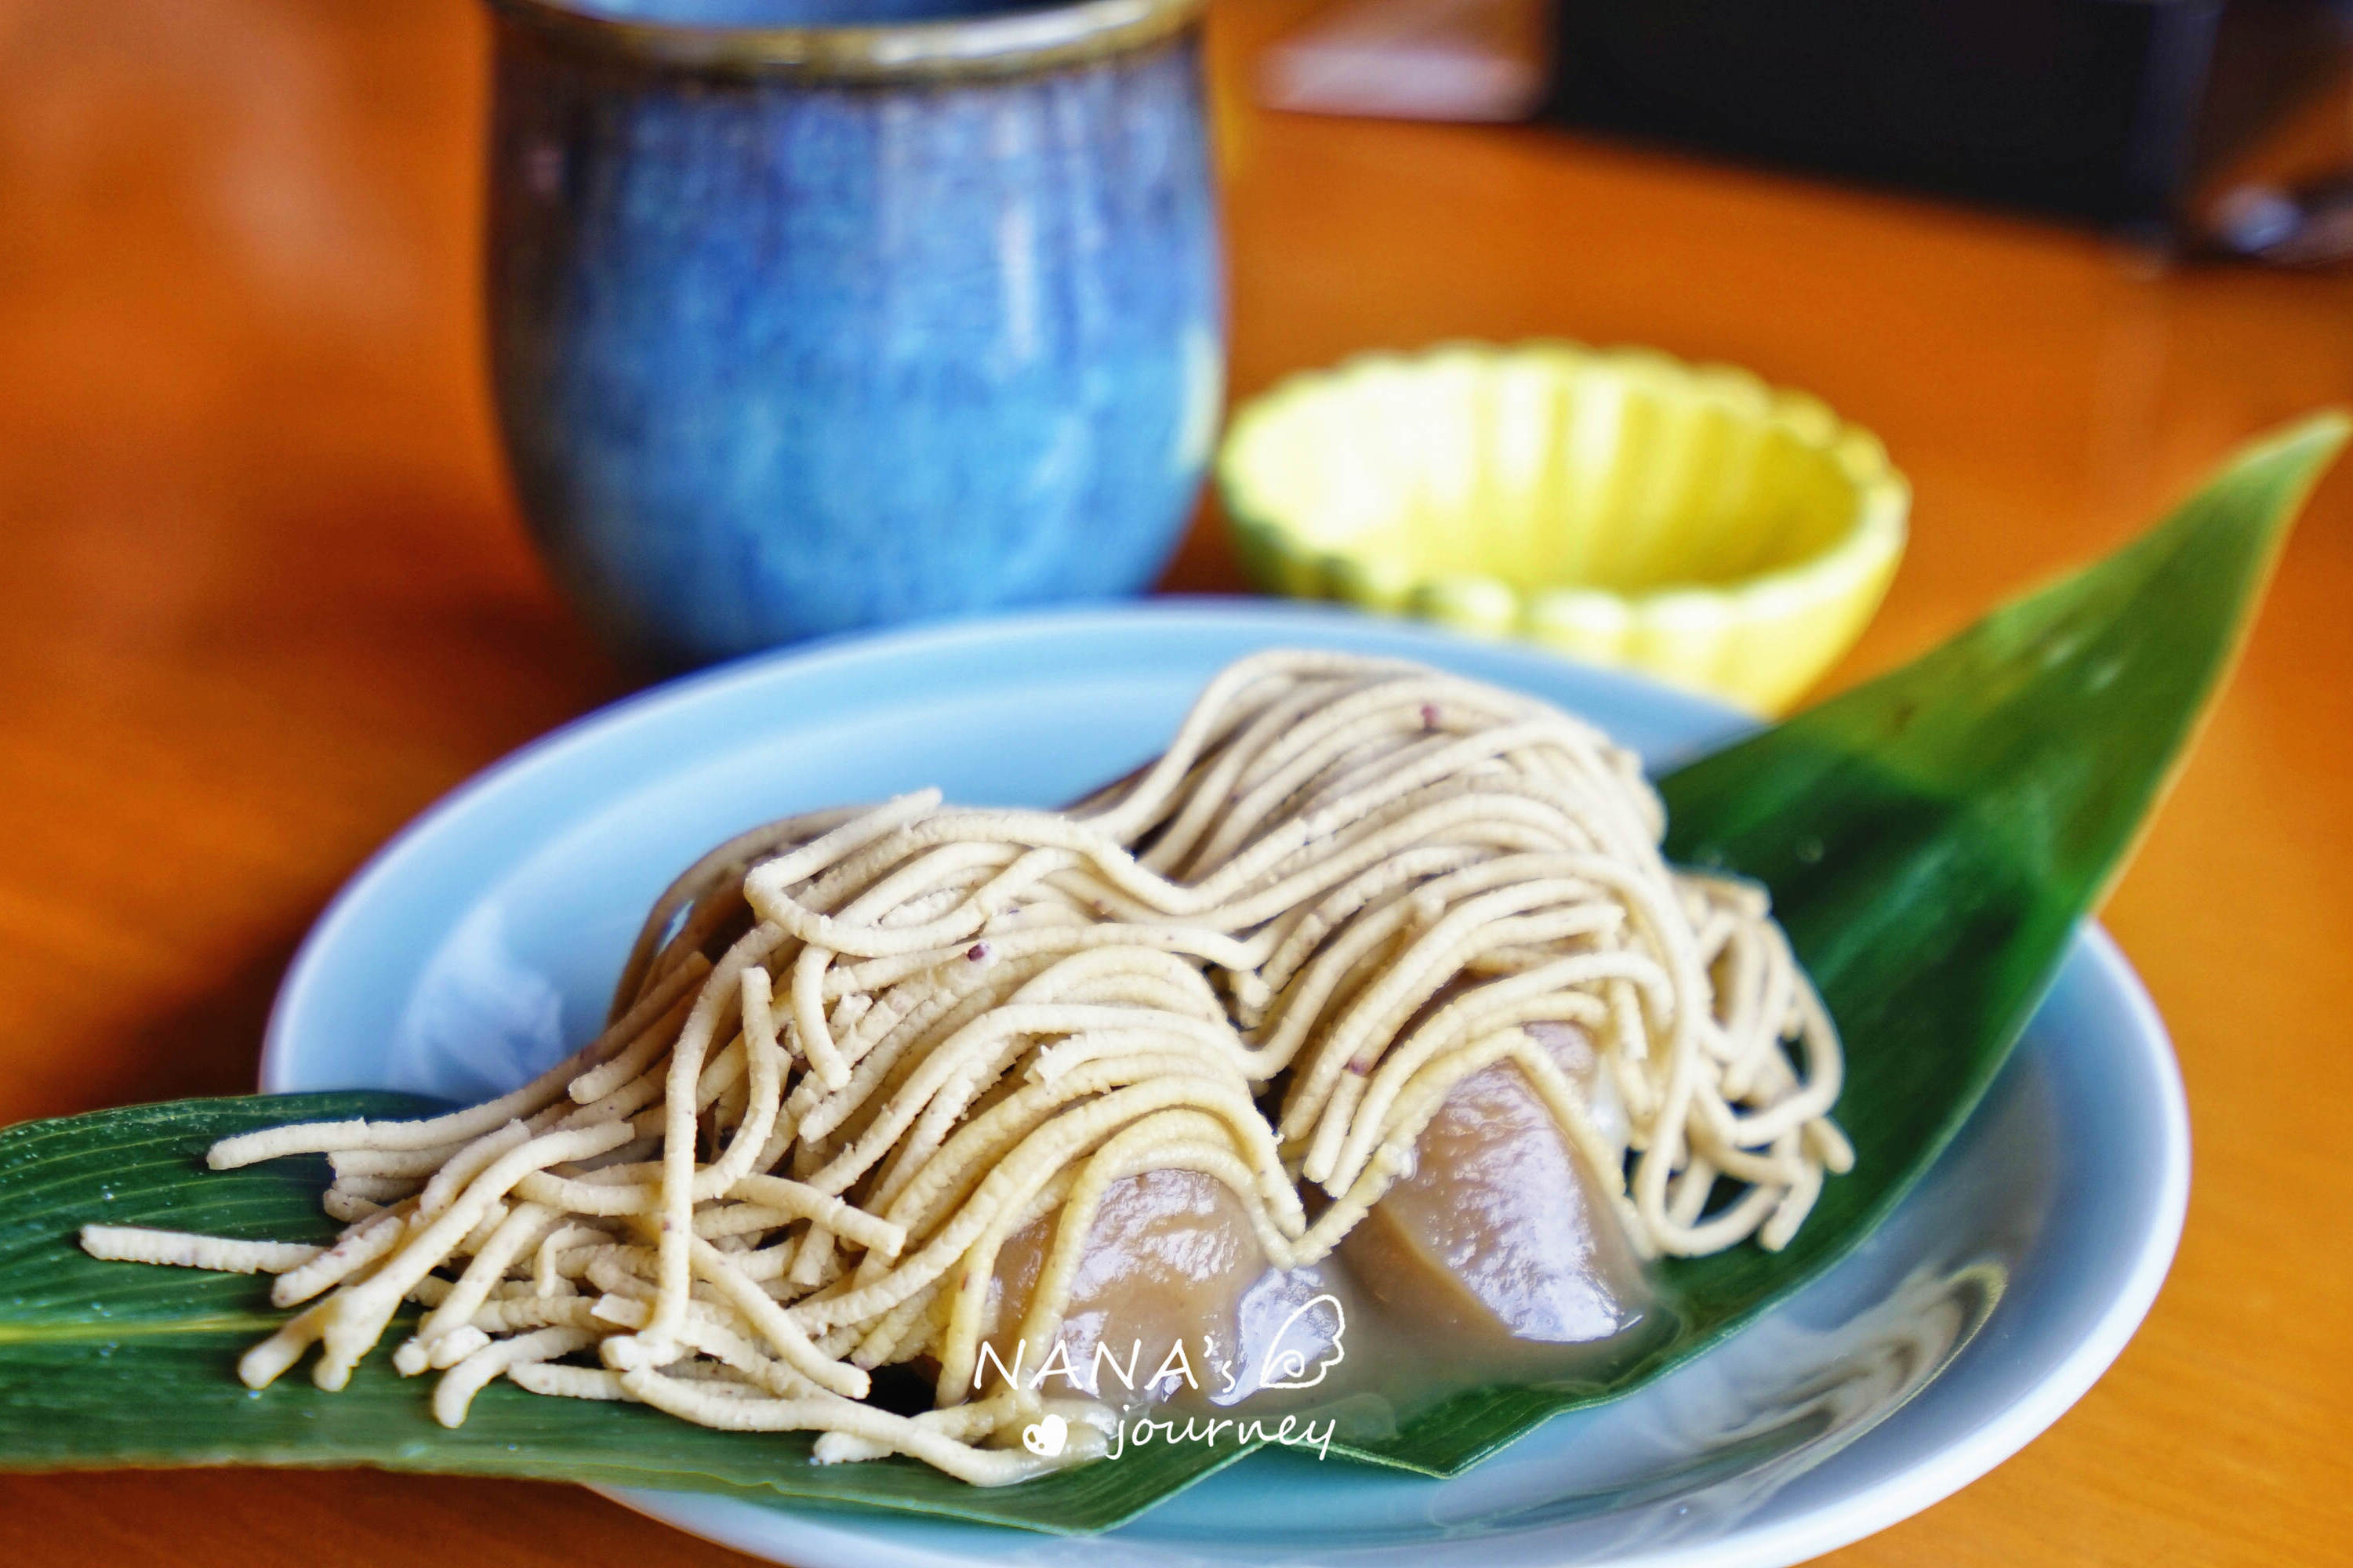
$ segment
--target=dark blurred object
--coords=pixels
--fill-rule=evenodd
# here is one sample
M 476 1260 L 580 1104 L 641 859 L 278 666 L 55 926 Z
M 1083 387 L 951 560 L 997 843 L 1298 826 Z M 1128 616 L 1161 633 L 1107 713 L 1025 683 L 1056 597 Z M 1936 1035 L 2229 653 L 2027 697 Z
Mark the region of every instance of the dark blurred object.
M 2208 258 L 2259 261 L 2270 265 L 2305 268 L 2340 268 L 2353 262 L 2353 174 L 2339 174 L 2289 188 L 2263 184 L 2236 185 L 2213 203 L 2202 219 L 2200 252 Z
M 2346 0 L 1556 0 L 1548 115 L 1567 123 L 1703 146 L 1735 155 L 1903 184 L 2147 233 L 2179 234 L 2199 176 L 2225 162 L 2343 59 L 2353 18 Z

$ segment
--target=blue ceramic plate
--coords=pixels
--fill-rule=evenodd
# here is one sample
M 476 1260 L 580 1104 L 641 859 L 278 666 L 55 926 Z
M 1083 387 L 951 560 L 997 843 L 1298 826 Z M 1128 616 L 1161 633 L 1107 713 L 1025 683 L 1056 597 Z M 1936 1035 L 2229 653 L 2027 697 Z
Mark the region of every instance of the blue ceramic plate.
M 1724 1346 L 1623 1401 L 1560 1417 L 1465 1476 L 1446 1483 L 1285 1455 L 1256 1455 L 1105 1538 L 1067 1541 L 985 1527 L 672 1494 L 626 1493 L 622 1501 L 684 1529 L 800 1568 L 966 1563 L 1335 1564 L 1785 1564 L 1830 1550 L 1926 1507 L 1988 1470 L 2046 1427 L 2098 1377 L 2138 1325 L 2171 1259 L 2187 1196 L 2189 1141 L 2179 1079 L 2158 1018 L 2113 944 L 2087 930 L 2015 1058 L 1965 1133 L 1877 1235 L 1808 1290 Z M 1307 607 L 1246 603 L 1147 605 L 922 629 L 764 657 L 642 695 L 572 725 L 490 770 L 405 830 L 343 892 L 307 941 L 277 1001 L 262 1068 L 267 1090 L 382 1086 L 470 1100 L 509 1088 L 592 1034 L 640 913 L 677 869 L 721 837 L 776 815 L 934 784 L 964 802 L 1047 805 L 1071 797 L 1155 752 L 1202 681 L 1229 659 L 1272 645 L 1317 645 L 1411 657 L 1540 695 L 1589 717 L 1663 767 L 1737 734 L 1747 721 L 1707 701 L 1544 655 Z

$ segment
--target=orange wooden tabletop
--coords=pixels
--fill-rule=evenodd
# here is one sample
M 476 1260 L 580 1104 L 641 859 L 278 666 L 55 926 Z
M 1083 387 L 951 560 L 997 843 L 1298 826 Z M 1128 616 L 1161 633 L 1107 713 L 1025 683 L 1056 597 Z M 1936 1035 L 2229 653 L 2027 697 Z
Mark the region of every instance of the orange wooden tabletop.
M 370 849 L 445 789 L 516 744 L 621 692 L 622 681 L 554 599 L 521 534 L 497 465 L 479 352 L 474 285 L 485 32 L 467 0 L 12 0 L 0 5 L 0 1121 L 250 1086 L 269 995 L 303 929 Z M 1916 487 L 1915 542 L 1883 612 L 1836 682 L 1886 667 L 1958 626 L 1990 600 L 2119 542 L 2241 437 L 2320 403 L 2353 398 L 2353 278 L 2160 270 L 2100 239 L 2028 223 L 1526 131 L 1384 124 L 1258 114 L 1242 89 L 1255 50 L 1313 0 L 1234 0 L 1215 23 L 1229 214 L 1235 391 L 1371 346 L 1551 333 L 1736 362 L 1817 394 L 1881 434 Z M 2180 1258 L 2146 1327 L 2107 1377 L 2045 1436 L 1962 1494 L 1831 1559 L 1840 1564 L 2126 1564 L 2348 1562 L 2353 1270 L 2338 1178 L 2353 1056 L 2353 473 L 2338 473 L 2298 532 L 2237 682 L 2105 915 L 2174 1028 L 2193 1108 L 2197 1173 Z M 740 1561 L 568 1488 L 370 1475 L 200 1471 L 0 1478 L 0 1562 L 50 1564 L 715 1563 Z M 1237 587 L 1229 553 L 1206 517 L 1171 575 L 1188 589 Z M 2330 156 L 2353 144 L 2344 98 L 2306 115 L 2279 156 Z

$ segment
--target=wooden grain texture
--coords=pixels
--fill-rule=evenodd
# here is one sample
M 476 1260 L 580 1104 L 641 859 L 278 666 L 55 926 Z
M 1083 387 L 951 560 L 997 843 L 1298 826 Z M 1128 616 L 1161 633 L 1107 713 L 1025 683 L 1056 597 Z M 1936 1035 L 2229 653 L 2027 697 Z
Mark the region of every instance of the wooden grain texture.
M 473 246 L 484 39 L 464 0 L 0 0 L 0 1121 L 249 1085 L 268 999 L 296 940 L 340 881 L 407 816 L 486 761 L 624 688 L 554 599 L 522 538 L 499 475 L 477 354 Z M 2353 279 L 2165 271 L 2092 237 L 1532 131 L 1374 124 L 1254 113 L 1238 90 L 1252 58 L 1309 0 L 1234 0 L 1215 22 L 1232 246 L 1235 389 L 1369 347 L 1548 333 L 1733 361 L 1818 394 L 1883 435 L 1917 487 L 1915 544 L 1884 611 L 1836 682 L 1916 652 L 1990 601 L 2118 542 L 2242 436 L 2318 403 L 2353 397 Z M 2353 1405 L 2353 1266 L 2335 1173 L 2352 1084 L 2353 475 L 2338 474 L 2297 535 L 2240 679 L 2106 916 L 2174 1028 L 2192 1098 L 2198 1171 L 2181 1258 L 2147 1325 L 2108 1377 L 2048 1435 L 1966 1492 L 1831 1560 L 1850 1567 L 2346 1562 L 2345 1414 Z M 715 1563 L 738 1560 L 567 1489 L 376 1476 L 197 1472 L 0 1479 L 0 1561 L 58 1564 Z M 1188 590 L 1235 587 L 1231 559 L 1206 518 L 1170 575 Z M 2345 151 L 2344 100 L 2309 115 L 2282 144 L 2302 157 Z

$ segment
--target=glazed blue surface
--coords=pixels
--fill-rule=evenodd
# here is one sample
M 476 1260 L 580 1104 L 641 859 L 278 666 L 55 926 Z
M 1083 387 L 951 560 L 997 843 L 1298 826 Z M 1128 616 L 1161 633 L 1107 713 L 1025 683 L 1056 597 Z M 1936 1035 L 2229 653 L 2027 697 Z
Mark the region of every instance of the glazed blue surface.
M 1223 380 L 1219 250 L 1196 31 L 1103 60 L 995 80 L 859 86 L 714 74 L 593 55 L 502 16 L 498 22 L 489 286 L 495 381 L 509 458 L 527 518 L 558 577 L 601 633 L 628 656 L 660 666 L 691 666 L 812 634 L 1141 589 L 1157 574 L 1190 510 L 1209 450 Z M 645 19 L 789 22 L 849 16 L 876 21 L 1006 9 L 965 0 L 606 0 L 579 8 Z

